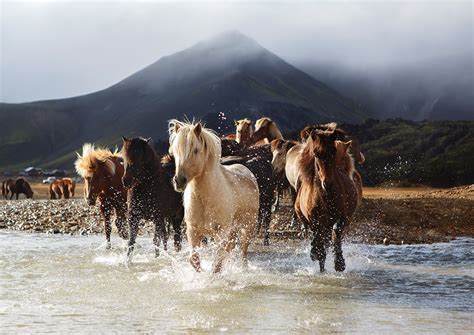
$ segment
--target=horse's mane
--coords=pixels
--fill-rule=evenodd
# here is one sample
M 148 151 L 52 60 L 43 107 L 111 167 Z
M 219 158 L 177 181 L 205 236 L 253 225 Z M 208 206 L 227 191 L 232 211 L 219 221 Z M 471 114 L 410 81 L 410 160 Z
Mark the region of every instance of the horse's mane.
M 300 132 L 300 140 L 303 141 L 307 140 L 310 136 L 313 131 L 318 131 L 316 130 L 325 131 L 335 131 L 337 136 L 338 140 L 345 140 L 346 135 L 345 131 L 338 127 L 336 122 L 331 122 L 331 123 L 312 125 L 308 125 L 303 128 Z
M 76 153 L 78 157 L 75 163 L 75 168 L 78 174 L 84 178 L 90 177 L 97 168 L 99 162 L 105 163 L 106 168 L 110 174 L 115 174 L 115 166 L 111 159 L 116 158 L 121 158 L 121 154 L 119 152 L 117 148 L 113 152 L 107 148 L 95 148 L 94 144 L 88 143 L 84 143 L 82 150 L 82 154 Z
M 261 128 L 267 125 L 268 125 L 269 135 L 270 133 L 271 137 L 279 139 L 283 139 L 283 136 L 281 132 L 278 128 L 276 124 L 271 118 L 267 117 L 263 117 L 259 119 L 258 119 L 255 124 L 255 132 L 259 130 Z
M 312 181 L 316 173 L 315 168 L 315 163 L 314 161 L 316 158 L 313 151 L 313 141 L 308 139 L 305 143 L 299 159 L 299 164 L 300 176 L 308 181 Z
M 187 157 L 196 147 L 197 141 L 202 143 L 201 153 L 202 151 L 208 159 L 214 162 L 218 162 L 221 156 L 221 141 L 217 134 L 210 129 L 204 127 L 204 126 L 201 122 L 189 121 L 184 122 L 174 119 L 169 121 L 168 126 L 168 131 L 170 135 L 169 141 L 170 143 L 170 151 L 174 146 L 177 157 L 179 155 L 181 159 L 186 159 Z M 195 130 L 197 126 L 201 128 L 199 135 L 196 135 Z
M 169 164 L 174 163 L 174 157 L 170 154 L 168 153 L 163 156 L 162 155 L 161 161 L 160 159 L 161 164 Z
M 348 150 L 352 142 L 351 141 L 347 142 L 343 142 L 338 140 L 335 141 L 336 151 L 336 165 L 342 167 L 343 169 L 349 176 L 352 180 L 355 169 L 355 165 L 353 156 L 350 154 Z

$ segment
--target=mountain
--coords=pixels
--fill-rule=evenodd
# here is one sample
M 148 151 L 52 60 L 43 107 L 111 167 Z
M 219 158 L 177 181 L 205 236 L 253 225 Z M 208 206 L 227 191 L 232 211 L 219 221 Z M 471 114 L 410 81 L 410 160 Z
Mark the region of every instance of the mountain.
M 361 122 L 369 116 L 363 108 L 264 48 L 252 39 L 238 32 L 228 32 L 161 59 L 107 89 L 90 94 L 72 98 L 19 104 L 0 104 L 0 123 L 2 127 L 0 134 L 0 168 L 34 165 L 70 167 L 75 152 L 85 141 L 110 145 L 119 143 L 120 135 L 141 135 L 161 139 L 166 139 L 166 121 L 172 118 L 194 117 L 205 120 L 210 127 L 222 132 L 229 132 L 233 125 L 233 119 L 248 117 L 255 119 L 263 115 L 270 116 L 285 130 L 293 130 L 309 123 L 329 121 Z

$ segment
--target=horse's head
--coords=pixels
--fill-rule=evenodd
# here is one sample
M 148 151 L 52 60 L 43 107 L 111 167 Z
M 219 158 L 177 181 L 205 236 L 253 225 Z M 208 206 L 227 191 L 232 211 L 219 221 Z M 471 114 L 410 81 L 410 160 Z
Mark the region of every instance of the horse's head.
M 311 133 L 308 144 L 312 146 L 312 150 L 315 157 L 315 162 L 319 179 L 321 182 L 321 187 L 326 191 L 330 191 L 333 185 L 335 176 L 336 160 L 336 147 L 335 142 L 337 138 L 337 135 L 335 131 L 326 131 L 316 130 Z
M 268 139 L 270 141 L 274 139 L 283 139 L 283 137 L 275 122 L 267 117 L 262 117 L 256 121 L 255 126 L 255 130 L 251 137 L 250 142 L 252 144 L 264 139 Z
M 124 173 L 122 179 L 123 186 L 130 189 L 137 181 L 145 177 L 148 165 L 153 163 L 155 159 L 155 155 L 150 145 L 151 139 L 137 138 L 129 139 L 125 137 L 122 137 L 123 140 L 122 153 L 124 165 Z
M 235 121 L 236 129 L 236 141 L 242 145 L 245 146 L 250 145 L 249 141 L 253 133 L 252 122 L 251 120 L 246 118 L 241 120 Z
M 89 205 L 95 205 L 98 195 L 109 187 L 110 182 L 116 171 L 116 166 L 114 162 L 111 158 L 117 154 L 111 152 L 107 149 L 95 149 L 92 144 L 86 143 L 83 147 L 83 152 L 81 156 L 78 152 L 77 155 L 78 157 L 75 163 L 76 170 L 79 175 L 84 178 L 84 196 Z
M 188 183 L 205 172 L 206 169 L 218 163 L 221 155 L 221 143 L 219 138 L 215 133 L 208 129 L 204 128 L 200 122 L 194 123 L 182 122 L 172 119 L 169 123 L 170 145 L 169 151 L 175 158 L 175 175 L 173 179 L 175 190 L 180 192 L 184 191 Z
M 274 139 L 271 143 L 272 160 L 272 164 L 273 170 L 276 175 L 281 175 L 284 173 L 286 161 L 286 155 L 289 149 L 294 145 L 293 142 L 279 139 Z
M 33 198 L 34 193 L 30 185 L 27 181 L 24 181 L 23 184 L 24 190 L 27 198 Z

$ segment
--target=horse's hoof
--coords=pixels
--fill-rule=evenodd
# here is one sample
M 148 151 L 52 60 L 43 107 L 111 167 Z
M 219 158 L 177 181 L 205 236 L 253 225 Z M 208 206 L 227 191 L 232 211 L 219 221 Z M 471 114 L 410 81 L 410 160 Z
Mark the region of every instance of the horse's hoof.
M 310 256 L 310 257 L 312 261 L 316 261 L 318 258 L 317 259 L 317 255 L 316 251 L 312 250 L 311 249 Z
M 344 258 L 336 258 L 335 261 L 335 270 L 338 272 L 343 272 L 345 269 L 345 262 Z
M 111 242 L 106 242 L 105 249 L 107 250 L 111 249 Z
M 155 251 L 155 258 L 158 258 L 160 256 L 160 252 L 158 248 L 156 248 Z
M 264 237 L 264 243 L 263 241 L 264 246 L 269 246 L 269 239 L 267 236 L 265 239 Z
M 175 241 L 174 246 L 176 252 L 180 252 L 182 248 L 181 244 L 180 242 L 176 242 Z
M 189 261 L 193 267 L 194 267 L 197 272 L 201 272 L 201 269 L 199 257 L 197 254 L 193 254 L 189 259 Z

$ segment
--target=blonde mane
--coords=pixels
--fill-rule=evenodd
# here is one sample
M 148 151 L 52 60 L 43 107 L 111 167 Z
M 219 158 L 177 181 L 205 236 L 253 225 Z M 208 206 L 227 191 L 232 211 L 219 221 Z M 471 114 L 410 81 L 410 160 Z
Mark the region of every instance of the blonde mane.
M 122 157 L 117 148 L 113 152 L 107 148 L 95 148 L 94 144 L 88 143 L 84 143 L 82 150 L 82 154 L 76 153 L 78 158 L 75 162 L 75 168 L 77 172 L 82 178 L 91 177 L 98 166 L 99 161 L 100 162 L 104 163 L 107 170 L 111 175 L 115 174 L 115 165 L 111 159 L 116 158 Z
M 283 139 L 283 137 L 275 122 L 273 121 L 268 117 L 263 117 L 259 119 L 258 119 L 255 124 L 255 132 L 256 132 L 261 128 L 265 127 L 266 125 L 268 128 L 268 132 L 269 136 L 273 139 Z
M 168 126 L 168 131 L 170 136 L 169 140 L 170 144 L 170 153 L 173 152 L 176 159 L 182 160 L 186 160 L 189 156 L 197 147 L 200 142 L 201 144 L 200 153 L 203 154 L 210 163 L 218 163 L 221 156 L 221 140 L 215 132 L 205 127 L 202 123 L 193 121 L 184 122 L 174 119 L 169 121 Z M 195 130 L 197 126 L 201 127 L 200 135 L 196 135 Z

